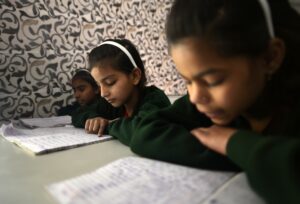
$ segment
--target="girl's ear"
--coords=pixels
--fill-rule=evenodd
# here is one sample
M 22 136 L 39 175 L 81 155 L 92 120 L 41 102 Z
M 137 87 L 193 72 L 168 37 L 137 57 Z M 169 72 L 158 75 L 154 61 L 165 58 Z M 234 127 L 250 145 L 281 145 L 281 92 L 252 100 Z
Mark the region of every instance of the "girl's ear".
M 132 71 L 131 75 L 133 84 L 136 85 L 138 85 L 141 79 L 141 70 L 138 68 L 134 68 Z
M 267 74 L 271 75 L 277 71 L 281 66 L 284 58 L 286 49 L 284 41 L 278 38 L 272 38 L 270 42 L 268 52 L 265 59 L 266 59 L 266 62 Z

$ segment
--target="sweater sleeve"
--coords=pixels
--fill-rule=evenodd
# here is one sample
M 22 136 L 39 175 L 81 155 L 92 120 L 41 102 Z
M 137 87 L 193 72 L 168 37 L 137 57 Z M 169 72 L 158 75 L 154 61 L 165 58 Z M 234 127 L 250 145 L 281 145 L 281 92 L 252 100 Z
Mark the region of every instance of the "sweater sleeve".
M 229 157 L 243 169 L 246 173 L 250 184 L 255 191 L 269 203 L 288 203 L 292 204 L 300 203 L 300 139 L 274 136 L 267 137 L 251 132 L 240 130 L 236 133 L 235 133 L 229 141 L 227 147 L 227 153 Z
M 93 110 L 89 108 L 87 109 L 81 107 L 79 108 L 75 111 L 73 113 L 71 116 L 72 118 L 72 125 L 75 127 L 79 128 L 83 128 L 85 127 L 85 123 L 86 121 L 89 117 L 93 117 L 93 116 L 95 112 L 94 110 L 93 112 Z
M 86 120 L 91 118 L 100 117 L 107 119 L 114 119 L 121 116 L 122 114 L 122 109 L 120 108 L 115 108 L 108 103 L 105 99 L 101 97 L 102 98 L 97 99 L 97 101 L 92 104 L 88 106 L 80 107 L 75 111 L 73 112 L 72 117 L 72 124 L 76 127 L 80 128 L 84 128 Z
M 188 101 L 188 97 L 186 96 L 176 101 L 172 106 L 171 106 L 148 115 L 147 117 L 143 118 L 135 132 L 134 136 L 130 144 L 132 151 L 140 155 L 154 159 L 195 167 L 201 168 L 221 170 L 238 170 L 237 166 L 232 163 L 228 158 L 210 150 L 203 146 L 195 137 L 190 134 L 190 130 L 196 127 L 211 125 L 211 121 L 198 112 Z
M 142 119 L 147 115 L 155 111 L 168 106 L 170 105 L 170 102 L 166 95 L 161 91 L 159 90 L 155 90 L 154 92 L 147 95 L 143 100 L 135 114 L 131 117 L 125 118 L 127 117 L 123 117 L 116 121 L 110 124 L 108 127 L 109 134 L 116 138 L 125 145 L 130 146 L 131 141 L 135 131 L 136 131 L 137 127 Z

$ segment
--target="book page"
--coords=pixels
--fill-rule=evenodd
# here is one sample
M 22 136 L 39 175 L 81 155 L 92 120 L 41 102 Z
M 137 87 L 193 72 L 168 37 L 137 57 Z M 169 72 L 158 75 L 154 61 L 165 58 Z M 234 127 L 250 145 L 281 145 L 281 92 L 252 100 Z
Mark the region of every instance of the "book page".
M 204 204 L 265 204 L 265 203 L 262 198 L 259 197 L 250 187 L 246 177 L 245 173 L 240 173 L 235 176 L 221 188 L 210 197 Z
M 137 157 L 128 157 L 116 161 L 105 166 L 93 172 L 74 178 L 47 186 L 48 191 L 61 203 L 67 204 L 94 203 L 127 204 L 186 204 L 199 204 L 234 175 L 234 173 L 228 172 L 219 172 L 209 171 L 186 167 L 169 163 Z
M 40 128 L 53 127 L 57 127 L 61 126 L 70 125 L 71 123 L 71 116 L 52 116 L 54 117 L 38 118 L 22 118 L 18 120 L 13 120 L 12 122 L 15 127 L 17 127 L 22 128 L 20 127 L 29 128 L 35 128 L 42 127 Z
M 56 151 L 64 149 L 67 149 L 108 140 L 113 138 L 111 136 L 105 135 L 100 137 L 95 134 L 90 134 L 86 133 L 84 129 L 82 129 L 71 127 L 42 128 L 30 129 L 20 129 L 16 128 L 11 124 L 7 125 L 3 124 L 1 127 L 1 134 L 5 139 L 18 145 L 24 149 L 28 150 L 36 154 L 39 154 Z

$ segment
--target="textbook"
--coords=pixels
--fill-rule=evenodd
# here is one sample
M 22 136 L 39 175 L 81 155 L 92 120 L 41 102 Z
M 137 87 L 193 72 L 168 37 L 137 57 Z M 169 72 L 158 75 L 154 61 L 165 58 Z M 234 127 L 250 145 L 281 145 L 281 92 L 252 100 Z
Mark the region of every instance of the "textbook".
M 126 157 L 115 161 L 92 172 L 73 178 L 46 186 L 47 191 L 61 204 L 101 203 L 120 204 L 191 204 L 254 204 L 262 204 L 264 203 L 249 187 L 244 174 L 238 174 L 231 172 L 212 171 L 193 168 L 140 157 Z
M 100 137 L 95 134 L 90 134 L 86 133 L 84 129 L 74 128 L 76 127 L 70 126 L 61 127 L 41 128 L 28 129 L 26 128 L 16 128 L 12 122 L 8 124 L 2 124 L 0 130 L 0 134 L 7 140 L 17 145 L 23 149 L 37 155 L 42 154 L 48 153 L 61 150 L 73 148 L 90 144 L 101 142 L 112 139 L 112 137 L 108 135 L 104 135 Z

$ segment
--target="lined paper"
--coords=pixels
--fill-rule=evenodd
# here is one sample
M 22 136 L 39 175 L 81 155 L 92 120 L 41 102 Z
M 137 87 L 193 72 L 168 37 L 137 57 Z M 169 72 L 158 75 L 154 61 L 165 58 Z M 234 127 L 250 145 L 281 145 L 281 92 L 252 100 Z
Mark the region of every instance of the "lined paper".
M 47 153 L 60 150 L 72 148 L 81 146 L 100 142 L 112 139 L 112 136 L 106 135 L 100 137 L 95 134 L 90 134 L 86 133 L 84 129 L 75 128 L 70 126 L 69 127 L 41 128 L 29 129 L 25 129 L 15 128 L 12 123 L 7 125 L 3 124 L 0 131 L 1 135 L 7 140 L 16 144 L 22 148 L 31 152 L 35 154 L 40 154 Z
M 266 204 L 264 200 L 251 189 L 245 174 L 246 173 L 242 172 L 234 176 L 233 178 L 220 188 L 207 200 L 202 204 Z
M 121 204 L 170 204 L 183 204 L 181 203 L 197 204 L 203 201 L 234 175 L 234 173 L 226 172 L 218 172 L 196 169 L 158 161 L 136 157 L 128 157 L 116 161 L 96 170 L 96 171 L 74 178 L 47 186 L 47 190 L 62 204 L 100 203 Z

